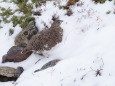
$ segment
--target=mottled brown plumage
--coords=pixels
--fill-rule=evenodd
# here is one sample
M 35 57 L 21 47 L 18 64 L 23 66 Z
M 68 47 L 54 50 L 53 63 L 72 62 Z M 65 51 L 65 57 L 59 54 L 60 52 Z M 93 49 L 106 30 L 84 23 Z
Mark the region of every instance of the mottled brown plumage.
M 62 30 L 60 26 L 61 22 L 61 20 L 55 20 L 49 29 L 44 30 L 38 33 L 34 36 L 33 36 L 27 45 L 27 47 L 25 48 L 23 52 L 32 51 L 32 50 L 37 52 L 40 53 L 41 53 L 45 50 L 49 50 L 53 47 L 58 43 L 62 41 L 63 30 Z

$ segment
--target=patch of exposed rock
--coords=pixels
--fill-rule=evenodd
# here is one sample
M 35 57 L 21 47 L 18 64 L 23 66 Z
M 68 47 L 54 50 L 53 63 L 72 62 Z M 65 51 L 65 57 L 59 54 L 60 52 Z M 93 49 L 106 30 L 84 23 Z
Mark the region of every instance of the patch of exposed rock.
M 3 66 L 1 67 L 0 68 L 0 80 L 1 82 L 12 81 L 16 81 L 21 74 L 24 70 L 22 67 L 17 67 L 17 69 L 11 67 Z
M 28 25 L 25 29 L 24 29 L 16 36 L 15 41 L 15 45 L 21 47 L 26 47 L 26 46 L 28 42 L 32 37 L 33 35 L 37 34 L 38 30 L 36 26 L 35 27 L 35 22 L 33 21 L 29 24 Z
M 32 52 L 31 51 L 29 52 L 22 53 L 23 49 L 22 47 L 14 46 L 12 47 L 11 47 L 7 53 L 7 54 L 2 57 L 2 63 L 9 62 L 18 62 L 22 61 L 26 59 L 30 56 Z
M 57 59 L 50 61 L 42 66 L 41 69 L 38 69 L 34 71 L 34 73 L 48 68 L 51 67 L 55 66 L 60 60 L 61 59 Z

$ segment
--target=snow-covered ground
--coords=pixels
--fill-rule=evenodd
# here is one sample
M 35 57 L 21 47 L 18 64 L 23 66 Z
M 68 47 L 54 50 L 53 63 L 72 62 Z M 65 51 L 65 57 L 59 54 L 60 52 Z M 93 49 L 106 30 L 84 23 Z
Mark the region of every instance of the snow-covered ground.
M 16 82 L 0 82 L 0 86 L 115 86 L 115 69 L 113 68 L 115 64 L 115 14 L 113 13 L 115 10 L 115 6 L 113 1 L 109 2 L 108 0 L 105 4 L 95 4 L 90 0 L 81 0 L 73 6 L 71 6 L 71 8 L 73 12 L 74 13 L 70 16 L 65 15 L 67 10 L 59 9 L 59 3 L 60 5 L 64 5 L 68 2 L 64 0 L 62 0 L 56 5 L 55 6 L 53 0 L 52 2 L 48 1 L 44 7 L 44 5 L 34 10 L 42 10 L 42 15 L 38 17 L 39 16 L 35 16 L 36 20 L 36 24 L 39 29 L 41 30 L 44 28 L 43 23 L 44 21 L 48 27 L 50 27 L 52 22 L 51 17 L 52 19 L 52 15 L 56 14 L 63 21 L 61 25 L 62 28 L 64 32 L 63 34 L 63 38 L 62 42 L 57 45 L 49 51 L 45 51 L 49 56 L 49 58 L 43 58 L 43 57 L 36 54 L 32 54 L 29 58 L 21 62 L 16 63 L 10 62 L 5 63 L 1 63 L 3 54 L 6 54 L 9 48 L 14 45 L 14 40 L 16 36 L 21 30 L 22 29 L 18 26 L 17 25 L 14 29 L 14 34 L 11 36 L 9 36 L 9 29 L 13 27 L 12 23 L 5 24 L 1 22 L 2 29 L 0 29 L 0 66 L 8 66 L 15 67 L 20 66 L 24 67 L 25 70 L 20 77 Z M 52 67 L 49 68 L 39 72 L 34 73 L 35 70 L 40 68 L 46 63 L 52 60 L 53 59 L 58 59 L 56 58 L 61 59 L 60 63 L 59 61 L 56 66 Z M 81 6 L 77 6 L 77 4 L 82 2 L 84 4 Z M 0 5 L 5 6 L 6 6 L 6 4 L 1 2 Z M 107 14 L 108 11 L 111 11 L 111 13 Z M 38 62 L 36 62 L 40 59 L 42 59 Z M 11 5 L 10 3 L 9 6 Z

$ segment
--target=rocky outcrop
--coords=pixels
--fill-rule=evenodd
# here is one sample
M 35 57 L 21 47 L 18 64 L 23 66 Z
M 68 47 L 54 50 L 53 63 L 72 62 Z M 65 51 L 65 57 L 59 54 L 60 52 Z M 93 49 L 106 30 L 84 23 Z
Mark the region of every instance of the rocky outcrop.
M 1 82 L 12 81 L 16 81 L 17 79 L 21 74 L 24 70 L 22 67 L 17 67 L 17 69 L 11 67 L 3 66 L 1 67 L 0 68 L 0 80 Z
M 22 61 L 26 59 L 30 56 L 32 52 L 30 51 L 31 52 L 20 53 L 24 50 L 23 49 L 22 47 L 14 46 L 12 47 L 11 47 L 7 53 L 7 54 L 2 57 L 2 63 L 9 62 L 18 62 Z
M 15 45 L 21 47 L 26 47 L 26 46 L 28 42 L 32 37 L 33 35 L 37 34 L 38 30 L 36 26 L 35 27 L 35 22 L 30 22 L 32 23 L 28 24 L 28 26 L 24 29 L 16 36 L 15 41 Z
M 48 68 L 51 67 L 55 66 L 60 60 L 61 59 L 57 59 L 50 61 L 41 67 L 41 69 L 38 69 L 34 71 L 34 73 Z
M 66 6 L 75 5 L 77 1 L 78 2 L 80 0 L 70 0 L 68 1 Z

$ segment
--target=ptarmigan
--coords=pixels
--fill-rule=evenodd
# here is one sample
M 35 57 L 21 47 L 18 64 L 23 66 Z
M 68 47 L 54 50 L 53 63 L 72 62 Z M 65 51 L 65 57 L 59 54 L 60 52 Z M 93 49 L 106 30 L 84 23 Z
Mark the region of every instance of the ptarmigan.
M 33 36 L 27 45 L 26 49 L 25 47 L 23 51 L 23 52 L 34 51 L 40 54 L 43 54 L 41 53 L 45 50 L 49 50 L 55 46 L 57 44 L 62 41 L 63 31 L 63 30 L 60 26 L 60 25 L 62 21 L 60 20 L 55 20 L 52 24 L 50 28 L 48 29 L 42 30 L 42 31 L 37 33 L 37 34 Z

